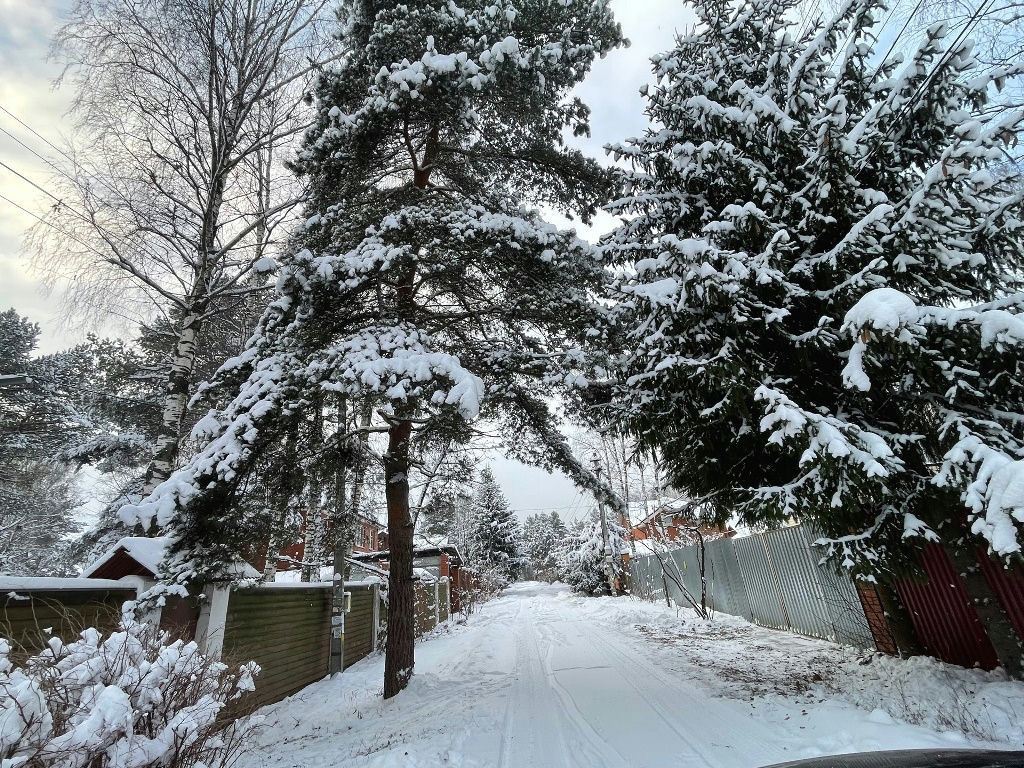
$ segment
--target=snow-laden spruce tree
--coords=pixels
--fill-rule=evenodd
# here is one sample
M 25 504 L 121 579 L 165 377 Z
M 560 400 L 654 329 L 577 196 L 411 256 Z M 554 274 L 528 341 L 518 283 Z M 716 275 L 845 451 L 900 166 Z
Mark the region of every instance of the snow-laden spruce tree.
M 546 205 L 586 218 L 611 185 L 601 166 L 564 146 L 564 132 L 586 133 L 588 109 L 567 94 L 585 76 L 593 60 L 624 41 L 605 0 L 414 0 L 398 5 L 371 0 L 344 0 L 340 10 L 347 56 L 337 68 L 324 74 L 316 91 L 318 118 L 295 165 L 309 182 L 308 218 L 281 266 L 277 294 L 244 355 L 226 364 L 215 383 L 235 397 L 199 423 L 193 436 L 206 446 L 130 514 L 168 529 L 178 539 L 164 573 L 170 581 L 187 581 L 223 562 L 244 532 L 225 509 L 255 458 L 281 440 L 291 422 L 322 393 L 374 405 L 374 422 L 360 427 L 387 435 L 381 454 L 385 478 L 390 556 L 385 697 L 404 688 L 413 670 L 412 519 L 409 512 L 409 483 L 419 441 L 452 434 L 468 437 L 468 423 L 481 414 L 501 425 L 516 457 L 558 467 L 592 487 L 596 478 L 575 461 L 544 396 L 585 386 L 586 344 L 598 326 L 592 298 L 606 275 L 588 244 L 550 225 L 530 206 Z M 329 444 L 344 443 L 344 428 Z
M 522 531 L 514 512 L 510 509 L 499 484 L 490 469 L 485 467 L 481 473 L 479 486 L 472 498 L 473 516 L 472 547 L 471 561 L 474 567 L 492 572 L 506 582 L 513 582 L 519 577 L 523 563 L 522 542 Z
M 610 569 L 612 578 L 621 584 L 624 578 L 622 554 L 628 552 L 627 532 L 616 520 L 607 519 L 604 533 L 599 516 L 595 513 L 590 519 L 578 521 L 569 527 L 562 541 L 557 544 L 553 552 L 557 567 L 557 577 L 575 592 L 587 595 L 608 595 L 610 591 L 606 544 L 612 555 Z
M 557 576 L 557 558 L 558 548 L 563 542 L 568 534 L 568 530 L 557 512 L 539 513 L 528 516 L 523 524 L 523 547 L 528 560 L 529 578 L 552 582 Z
M 612 150 L 631 165 L 628 195 L 611 206 L 624 220 L 605 247 L 624 272 L 616 292 L 628 349 L 620 405 L 626 423 L 645 443 L 662 448 L 672 484 L 712 502 L 720 520 L 737 513 L 750 525 L 773 525 L 793 517 L 811 521 L 831 540 L 832 554 L 864 575 L 894 567 L 923 539 L 938 540 L 962 553 L 982 542 L 994 555 L 1019 560 L 1024 519 L 1024 220 L 1022 179 L 1008 155 L 1024 126 L 1022 113 L 985 111 L 993 88 L 1022 68 L 979 75 L 968 43 L 935 25 L 905 61 L 875 42 L 884 7 L 876 0 L 849 0 L 830 22 L 798 28 L 790 1 L 750 0 L 698 5 L 699 25 L 670 51 L 652 59 L 656 82 L 647 90 L 651 130 Z

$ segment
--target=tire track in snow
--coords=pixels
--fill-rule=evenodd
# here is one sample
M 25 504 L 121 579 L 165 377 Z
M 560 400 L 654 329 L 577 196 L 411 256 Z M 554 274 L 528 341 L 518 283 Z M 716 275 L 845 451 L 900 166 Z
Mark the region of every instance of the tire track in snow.
M 623 676 L 631 686 L 652 703 L 652 707 L 669 727 L 692 745 L 708 766 L 757 766 L 790 760 L 792 755 L 776 745 L 777 735 L 730 702 L 709 696 L 707 692 L 661 669 L 624 641 L 621 636 L 594 624 L 592 638 L 616 658 L 611 663 L 620 668 L 640 667 L 655 683 L 642 690 L 628 674 Z M 685 718 L 682 723 L 667 715 L 678 710 L 681 702 L 689 702 L 694 705 L 687 708 Z M 705 744 L 702 748 L 693 742 L 691 734 L 700 734 Z
M 577 672 L 603 672 L 618 711 L 632 715 L 632 728 L 623 723 L 624 731 L 605 730 L 629 747 L 628 756 L 605 739 L 606 749 L 614 751 L 619 760 L 617 764 L 637 765 L 638 751 L 642 759 L 651 758 L 653 764 L 661 765 L 663 761 L 644 752 L 663 752 L 672 766 L 699 766 L 703 768 L 720 768 L 693 740 L 692 735 L 680 729 L 652 705 L 646 692 L 633 681 L 630 675 L 636 669 L 631 658 L 613 652 L 606 644 L 595 643 L 597 626 L 592 622 L 567 617 L 554 611 L 550 603 L 537 613 L 546 620 L 540 625 L 548 634 L 548 665 L 557 688 L 561 690 L 590 730 L 596 734 L 601 725 L 600 721 L 591 724 L 582 709 L 594 709 L 592 701 L 576 701 L 592 692 L 585 689 L 574 692 L 572 685 L 559 683 L 556 675 Z M 597 652 L 602 663 L 552 667 L 552 656 L 557 650 L 575 646 Z M 652 720 L 660 720 L 675 739 L 658 740 L 650 724 Z
M 629 760 L 595 729 L 585 715 L 572 693 L 557 679 L 557 675 L 551 664 L 552 647 L 549 643 L 544 654 L 540 652 L 536 626 L 531 615 L 530 629 L 538 666 L 543 672 L 546 685 L 556 695 L 556 702 L 564 722 L 571 726 L 576 737 L 573 745 L 583 754 L 575 755 L 574 764 L 580 766 L 598 766 L 598 768 L 610 768 L 630 764 Z M 610 761 L 606 756 L 609 751 L 614 752 L 617 761 Z
M 521 599 L 513 630 L 516 638 L 516 675 L 508 700 L 502 738 L 500 765 L 504 768 L 518 768 L 532 766 L 575 768 L 580 765 L 597 768 L 613 768 L 603 755 L 611 748 L 591 727 L 581 713 L 573 710 L 571 699 L 561 690 L 541 652 L 533 616 L 533 606 Z

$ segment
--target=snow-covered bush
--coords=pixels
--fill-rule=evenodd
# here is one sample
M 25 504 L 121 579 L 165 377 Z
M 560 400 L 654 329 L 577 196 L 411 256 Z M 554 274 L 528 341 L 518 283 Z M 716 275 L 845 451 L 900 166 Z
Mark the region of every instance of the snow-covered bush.
M 590 595 L 608 594 L 608 575 L 605 570 L 604 544 L 600 520 L 595 520 L 573 526 L 557 553 L 558 578 L 571 587 L 574 592 Z M 624 573 L 620 554 L 625 547 L 625 530 L 610 519 L 607 524 L 608 545 L 613 553 L 611 564 L 613 577 L 621 584 Z
M 227 703 L 254 689 L 253 678 L 260 670 L 253 662 L 234 670 L 202 654 L 194 642 L 168 641 L 168 636 L 125 615 L 118 629 L 104 638 L 94 627 L 84 630 L 77 641 L 67 644 L 55 637 L 49 638 L 47 649 L 15 667 L 10 642 L 0 637 L 0 768 L 226 768 L 235 762 L 251 724 L 222 726 L 217 717 Z
M 464 570 L 460 578 L 459 597 L 461 612 L 468 616 L 474 613 L 477 606 L 495 597 L 510 584 L 508 577 L 501 566 L 492 566 L 485 564 L 474 564 L 470 570 Z

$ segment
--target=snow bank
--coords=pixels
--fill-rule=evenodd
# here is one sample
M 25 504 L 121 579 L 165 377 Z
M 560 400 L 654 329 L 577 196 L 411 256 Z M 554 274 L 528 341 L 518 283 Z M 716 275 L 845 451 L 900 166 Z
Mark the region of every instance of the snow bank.
M 1009 680 L 1002 671 L 989 672 L 947 664 L 927 656 L 902 659 L 756 626 L 740 618 L 717 613 L 710 622 L 699 620 L 690 608 L 668 608 L 662 603 L 632 601 L 591 600 L 582 601 L 581 610 L 594 619 L 638 631 L 675 650 L 676 658 L 665 662 L 676 667 L 681 657 L 691 663 L 708 687 L 721 696 L 764 700 L 762 708 L 773 706 L 788 711 L 794 701 L 821 711 L 852 703 L 874 725 L 915 724 L 936 731 L 948 743 L 1024 747 L 1024 682 Z M 851 724 L 836 725 L 849 731 Z

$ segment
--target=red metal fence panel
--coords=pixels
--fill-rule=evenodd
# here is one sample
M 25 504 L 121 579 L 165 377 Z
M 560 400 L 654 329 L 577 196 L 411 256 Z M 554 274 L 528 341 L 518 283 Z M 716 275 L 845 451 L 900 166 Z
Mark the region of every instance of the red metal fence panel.
M 990 587 L 1005 609 L 1016 632 L 1020 638 L 1024 639 L 1024 567 L 1018 565 L 1016 568 L 1008 569 L 1001 564 L 992 560 L 982 548 L 978 550 L 978 559 L 981 564 L 983 573 Z
M 938 545 L 928 544 L 921 553 L 921 562 L 927 576 L 927 582 L 903 578 L 896 583 L 899 594 L 908 610 L 919 640 L 926 651 L 944 661 L 968 667 L 979 666 L 987 670 L 998 666 L 997 656 L 980 620 L 970 602 L 964 586 L 945 552 Z

